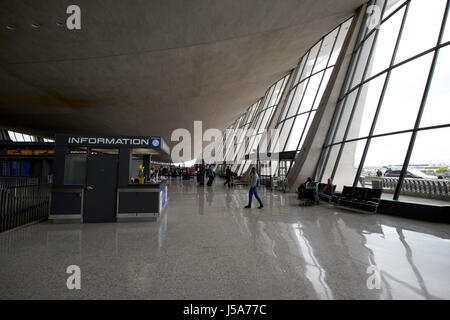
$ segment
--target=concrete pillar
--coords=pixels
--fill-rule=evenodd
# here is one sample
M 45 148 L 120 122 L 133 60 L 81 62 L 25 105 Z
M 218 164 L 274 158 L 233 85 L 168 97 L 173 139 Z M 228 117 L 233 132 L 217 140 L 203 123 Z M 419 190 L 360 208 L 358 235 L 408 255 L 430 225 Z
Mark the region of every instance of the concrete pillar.
M 285 87 L 279 102 L 275 109 L 274 113 L 271 120 L 269 122 L 267 130 L 268 129 L 275 129 L 276 126 L 280 115 L 283 108 L 284 104 L 293 82 L 295 74 L 295 67 L 291 72 L 290 76 Z
M 358 39 L 360 29 L 364 20 L 367 4 L 364 4 L 356 13 L 345 40 L 331 76 L 320 103 L 314 119 L 311 125 L 303 145 L 303 149 L 296 158 L 294 166 L 291 169 L 288 176 L 288 190 L 292 191 L 309 177 L 313 177 L 315 173 L 332 119 L 334 114 L 341 91 L 344 84 L 354 49 Z
M 333 181 L 338 184 L 336 189 L 339 191 L 345 186 L 352 186 L 357 172 L 357 167 L 359 164 L 361 154 L 357 154 L 358 145 L 361 141 L 356 142 L 350 142 L 345 144 L 339 161 L 338 168 L 335 174 Z M 362 86 L 358 104 L 354 112 L 352 119 L 352 124 L 348 133 L 348 137 L 356 137 L 360 131 L 365 107 L 367 104 L 365 103 L 369 86 Z M 343 111 L 342 119 L 349 119 L 351 113 L 356 99 L 349 99 L 350 103 L 348 105 Z M 347 121 L 340 121 L 347 126 Z M 328 176 L 322 178 L 324 179 L 331 178 Z M 357 89 L 354 94 L 356 95 Z

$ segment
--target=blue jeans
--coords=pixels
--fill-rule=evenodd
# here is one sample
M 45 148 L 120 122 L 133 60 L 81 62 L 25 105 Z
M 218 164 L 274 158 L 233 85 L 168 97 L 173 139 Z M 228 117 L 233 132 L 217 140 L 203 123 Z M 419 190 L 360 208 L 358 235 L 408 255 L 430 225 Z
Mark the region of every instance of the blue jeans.
M 248 206 L 250 206 L 251 208 L 252 202 L 252 198 L 254 194 L 255 196 L 255 197 L 258 201 L 261 207 L 263 204 L 258 194 L 258 187 L 251 187 L 249 191 L 249 202 Z

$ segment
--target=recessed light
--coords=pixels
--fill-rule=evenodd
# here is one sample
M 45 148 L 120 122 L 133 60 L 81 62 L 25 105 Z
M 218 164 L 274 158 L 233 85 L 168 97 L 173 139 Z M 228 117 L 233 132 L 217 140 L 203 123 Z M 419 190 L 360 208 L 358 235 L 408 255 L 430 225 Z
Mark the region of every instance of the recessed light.
M 32 23 L 31 25 L 32 27 L 37 29 L 41 27 L 42 26 L 38 23 Z
M 61 21 L 57 21 L 56 24 L 57 26 L 62 27 L 64 26 L 64 23 Z
M 16 28 L 16 26 L 11 24 L 9 25 L 8 26 L 7 24 L 6 29 L 11 30 L 15 30 Z

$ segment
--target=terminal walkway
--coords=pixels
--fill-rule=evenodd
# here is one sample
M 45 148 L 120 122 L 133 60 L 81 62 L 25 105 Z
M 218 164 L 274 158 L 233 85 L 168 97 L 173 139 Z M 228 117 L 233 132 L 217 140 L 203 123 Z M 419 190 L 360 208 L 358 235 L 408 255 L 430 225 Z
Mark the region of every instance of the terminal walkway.
M 247 204 L 248 194 L 246 187 L 226 188 L 220 178 L 212 188 L 196 186 L 194 181 L 172 180 L 169 185 L 169 201 L 164 214 L 158 222 L 138 222 L 95 224 L 53 224 L 46 222 L 0 234 L 0 299 L 333 299 L 450 299 L 449 279 L 450 275 L 450 226 L 379 215 L 365 215 L 343 211 L 324 204 L 311 207 L 299 207 L 296 195 L 259 191 L 266 207 L 262 210 L 242 208 Z M 68 290 L 66 268 L 70 265 L 78 265 L 81 269 L 81 290 Z M 372 264 L 380 271 L 380 289 L 370 290 L 367 285 L 369 275 L 367 271 Z

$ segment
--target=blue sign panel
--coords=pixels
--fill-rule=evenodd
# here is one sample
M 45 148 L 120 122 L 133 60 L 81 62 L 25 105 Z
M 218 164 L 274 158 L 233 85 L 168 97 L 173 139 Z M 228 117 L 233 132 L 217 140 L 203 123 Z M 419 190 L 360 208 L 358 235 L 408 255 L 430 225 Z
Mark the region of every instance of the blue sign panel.
M 23 161 L 21 162 L 20 175 L 24 177 L 29 177 L 30 175 L 30 161 Z
M 155 148 L 160 148 L 161 144 L 161 138 L 157 137 L 151 137 L 151 146 Z
M 11 176 L 17 177 L 20 176 L 20 161 L 12 161 L 11 164 Z
M 3 161 L 2 171 L 2 175 L 5 176 L 10 176 L 11 174 L 11 161 L 5 161 L 7 160 Z

